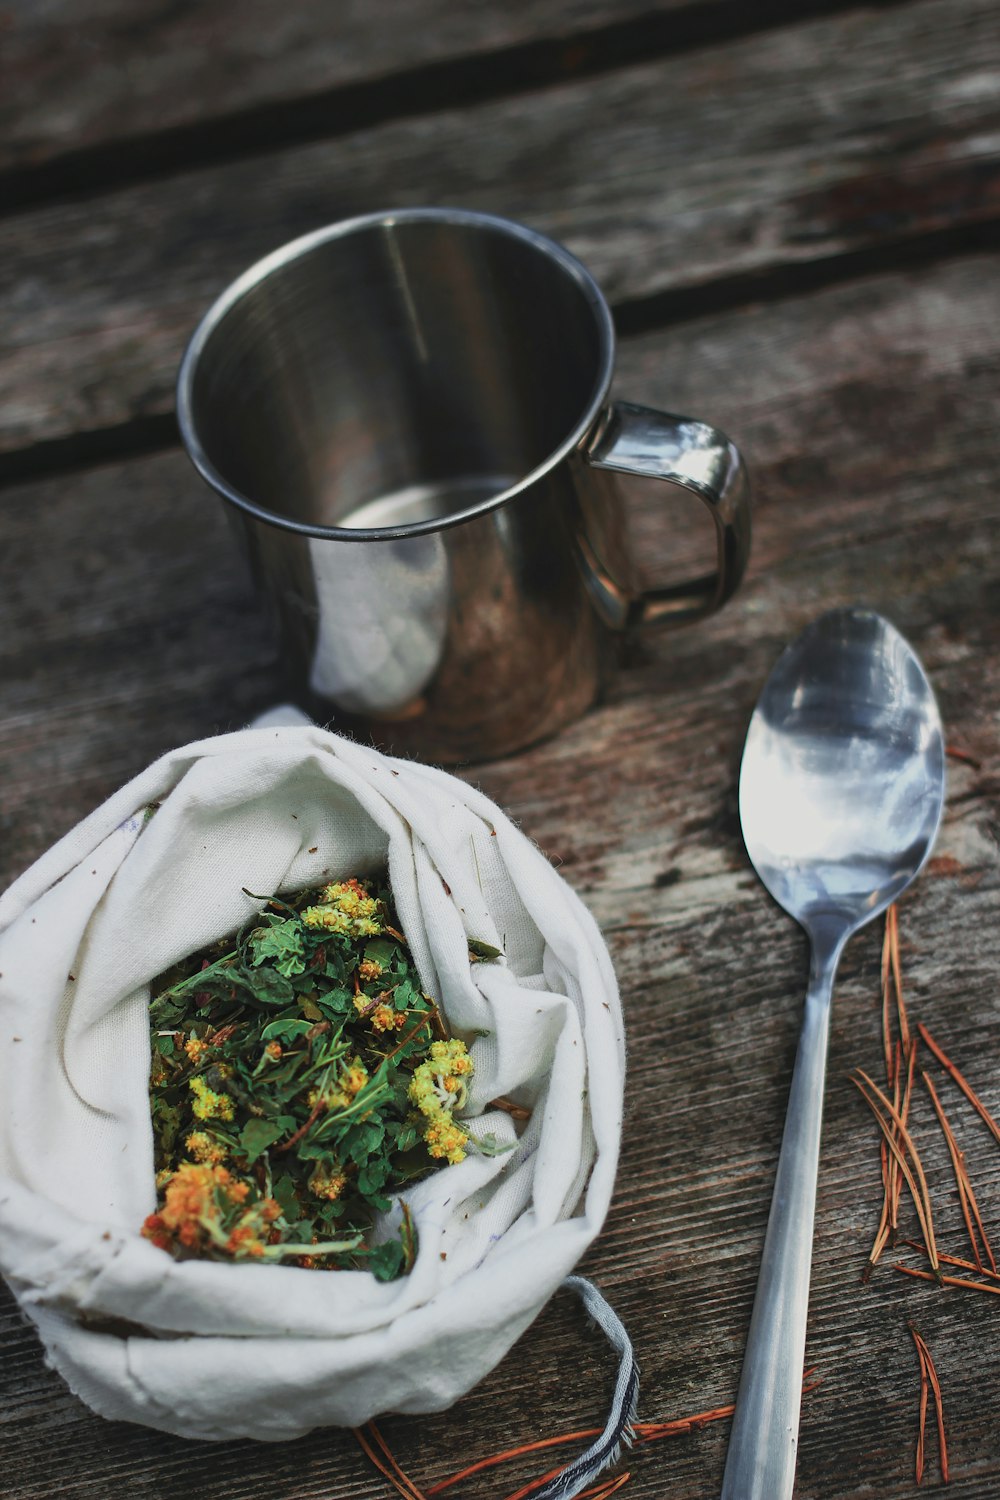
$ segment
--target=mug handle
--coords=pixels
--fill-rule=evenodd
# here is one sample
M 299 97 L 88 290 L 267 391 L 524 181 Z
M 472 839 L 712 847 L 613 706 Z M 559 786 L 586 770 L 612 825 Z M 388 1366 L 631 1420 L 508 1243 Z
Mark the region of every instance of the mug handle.
M 717 569 L 686 582 L 654 588 L 627 599 L 609 577 L 592 578 L 607 605 L 618 595 L 618 608 L 610 611 L 619 627 L 690 623 L 715 612 L 730 598 L 744 575 L 750 552 L 750 487 L 746 469 L 738 449 L 722 432 L 705 423 L 625 402 L 613 402 L 582 452 L 583 459 L 594 469 L 658 479 L 696 495 L 709 510 L 717 533 Z M 597 567 L 597 558 L 587 558 L 589 568 Z

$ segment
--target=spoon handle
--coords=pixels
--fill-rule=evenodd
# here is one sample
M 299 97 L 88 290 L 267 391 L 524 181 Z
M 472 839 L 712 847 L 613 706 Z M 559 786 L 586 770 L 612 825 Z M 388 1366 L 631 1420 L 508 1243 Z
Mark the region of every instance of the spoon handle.
M 831 993 L 840 944 L 823 954 L 814 953 L 778 1165 L 723 1481 L 722 1500 L 789 1500 L 792 1494 L 799 1422 Z

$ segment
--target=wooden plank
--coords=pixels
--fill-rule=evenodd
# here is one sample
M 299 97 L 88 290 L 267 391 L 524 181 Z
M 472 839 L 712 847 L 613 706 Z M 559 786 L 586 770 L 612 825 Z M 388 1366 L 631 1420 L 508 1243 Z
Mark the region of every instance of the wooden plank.
M 716 419 L 747 445 L 757 488 L 755 560 L 743 591 L 713 623 L 634 646 L 602 706 L 550 744 L 469 774 L 516 815 L 598 915 L 616 957 L 632 1052 L 622 1166 L 609 1224 L 582 1267 L 608 1292 L 634 1337 L 644 1372 L 642 1416 L 671 1418 L 726 1403 L 735 1391 L 806 974 L 803 940 L 767 899 L 747 866 L 737 827 L 735 783 L 744 729 L 758 689 L 782 643 L 820 608 L 861 599 L 885 611 L 919 647 L 940 698 L 949 738 L 981 763 L 951 762 L 948 807 L 936 859 L 904 902 L 902 925 L 909 1002 L 998 1110 L 996 913 L 1000 876 L 995 820 L 1000 725 L 993 710 L 1000 671 L 1000 525 L 994 383 L 1000 363 L 1000 287 L 989 258 L 975 258 L 701 320 L 624 345 L 622 392 Z M 0 602 L 5 710 L 0 736 L 4 866 L 10 873 L 128 774 L 171 743 L 239 721 L 276 691 L 273 658 L 213 507 L 176 453 L 10 490 L 0 505 L 0 538 L 11 584 Z M 875 1131 L 845 1075 L 855 1065 L 878 1068 L 878 931 L 870 930 L 850 944 L 838 986 L 831 1051 L 808 1355 L 825 1382 L 805 1403 L 798 1488 L 818 1500 L 909 1500 L 919 1381 L 905 1322 L 912 1317 L 930 1344 L 944 1388 L 956 1496 L 978 1500 L 1000 1487 L 996 1446 L 998 1351 L 993 1304 L 972 1294 L 933 1292 L 882 1269 L 866 1291 L 858 1283 L 879 1208 Z M 70 1398 L 5 1302 L 0 1302 L 0 1407 L 5 1453 L 0 1496 L 37 1500 L 60 1491 L 95 1500 L 123 1489 L 179 1500 L 196 1485 L 222 1500 L 278 1495 L 363 1500 L 388 1494 L 343 1433 L 320 1432 L 289 1446 L 194 1445 L 90 1416 Z M 602 1419 L 614 1365 L 569 1298 L 559 1295 L 498 1370 L 445 1417 L 388 1419 L 384 1427 L 404 1464 L 427 1485 L 489 1451 Z M 726 1431 L 724 1424 L 629 1455 L 634 1500 L 719 1493 Z M 988 1224 L 1000 1219 L 1000 1153 L 949 1096 Z M 947 1162 L 923 1102 L 916 1115 L 945 1243 L 963 1253 Z M 655 571 L 670 562 L 673 541 L 650 494 L 636 497 L 639 546 Z M 484 1474 L 462 1487 L 463 1500 L 497 1500 L 523 1477 Z
M 745 712 L 778 644 L 822 605 L 834 579 L 847 591 L 866 580 L 879 599 L 901 590 L 907 612 L 897 623 L 925 634 L 948 600 L 928 590 L 933 565 L 961 590 L 945 619 L 964 601 L 978 600 L 984 625 L 992 621 L 990 571 L 962 578 L 945 550 L 917 565 L 926 529 L 952 525 L 954 470 L 987 525 L 995 507 L 979 487 L 1000 456 L 991 407 L 997 285 L 992 258 L 978 257 L 908 276 L 871 278 L 803 300 L 704 319 L 624 343 L 616 389 L 625 397 L 703 415 L 736 436 L 750 457 L 755 477 L 755 538 L 750 580 L 729 610 L 699 632 L 647 637 L 602 709 L 542 753 L 536 797 L 522 787 L 520 805 L 530 822 L 549 816 L 553 855 L 580 866 L 570 829 L 555 839 L 562 806 L 557 783 L 594 740 L 599 765 L 624 714 L 637 715 L 636 690 L 645 707 L 634 728 L 643 736 L 656 732 L 655 714 L 675 654 L 685 690 L 705 671 L 727 694 L 733 678 L 721 644 L 751 631 L 755 652 L 739 708 Z M 180 453 L 173 454 L 9 489 L 0 503 L 6 586 L 0 597 L 0 662 L 6 725 L 0 783 L 11 818 L 0 854 L 0 878 L 8 880 L 96 801 L 167 746 L 241 723 L 279 694 L 277 663 L 232 549 L 222 509 Z M 675 554 L 674 536 L 662 527 L 657 492 L 638 488 L 636 549 L 653 573 Z M 610 846 L 645 824 L 639 808 L 635 829 L 622 830 L 612 803 L 597 797 L 586 824 L 603 817 L 602 840 Z M 523 757 L 491 772 L 491 789 L 509 802 L 526 764 Z M 867 544 L 872 559 L 866 573 L 854 578 L 855 556 Z M 885 553 L 890 544 L 902 577 L 896 578 Z M 586 863 L 576 872 L 587 887 L 592 883 Z
M 6 306 L 0 380 L 0 454 L 7 454 L 6 476 L 46 461 L 42 444 L 63 441 L 57 460 L 99 451 L 85 441 L 108 433 L 135 442 L 150 421 L 162 443 L 182 343 L 213 296 L 259 254 L 303 231 L 353 213 L 442 200 L 520 218 L 562 239 L 591 265 L 630 329 L 662 316 L 682 317 L 721 299 L 752 296 L 759 280 L 771 296 L 810 266 L 830 275 L 887 245 L 953 244 L 978 226 L 995 226 L 1000 198 L 1000 152 L 994 127 L 1000 13 L 990 0 L 920 0 L 900 11 L 849 13 L 618 71 L 596 80 L 359 132 L 355 135 L 17 216 L 0 226 L 0 294 Z
M 311 102 L 325 104 L 325 113 L 314 116 L 316 134 L 334 122 L 338 90 L 356 99 L 363 85 L 383 84 L 384 111 L 392 113 L 391 92 L 411 82 L 414 70 L 430 70 L 427 85 L 443 84 L 442 65 L 460 63 L 471 74 L 478 60 L 488 60 L 492 76 L 504 60 L 509 68 L 538 68 L 541 42 L 557 43 L 542 60 L 565 75 L 587 64 L 590 47 L 623 45 L 629 23 L 641 17 L 646 34 L 656 36 L 666 18 L 680 41 L 698 12 L 725 13 L 718 0 L 660 0 L 653 14 L 647 0 L 549 0 L 543 5 L 517 0 L 503 6 L 450 4 L 445 0 L 341 0 L 334 10 L 323 0 L 300 0 L 294 7 L 278 8 L 267 0 L 206 0 L 198 5 L 153 8 L 139 0 L 54 0 L 41 6 L 32 0 L 9 0 L 4 8 L 3 65 L 4 87 L 0 96 L 0 172 L 42 166 L 55 158 L 196 127 L 202 129 L 228 117 L 252 130 L 256 112 L 276 123 L 275 106 L 295 107 L 301 117 Z

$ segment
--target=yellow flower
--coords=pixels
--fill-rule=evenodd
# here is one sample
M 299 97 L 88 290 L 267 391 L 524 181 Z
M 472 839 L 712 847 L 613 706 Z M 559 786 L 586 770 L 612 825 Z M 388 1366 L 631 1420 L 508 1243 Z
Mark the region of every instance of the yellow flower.
M 377 936 L 383 929 L 378 917 L 379 905 L 377 899 L 369 895 L 363 886 L 355 880 L 331 883 L 322 890 L 320 903 L 306 908 L 301 912 L 301 919 L 307 927 L 352 937 Z
M 322 893 L 323 903 L 336 906 L 349 916 L 367 918 L 375 916 L 378 908 L 377 900 L 371 896 L 357 880 L 352 879 L 345 882 L 338 882 L 328 885 Z
M 332 1202 L 339 1197 L 347 1183 L 347 1175 L 342 1171 L 330 1170 L 318 1163 L 308 1181 L 308 1187 L 316 1196 Z
M 164 1205 L 159 1212 L 159 1217 L 165 1227 L 174 1233 L 181 1243 L 191 1248 L 201 1239 L 202 1220 L 217 1220 L 218 1212 L 214 1199 L 216 1187 L 228 1187 L 232 1180 L 226 1168 L 183 1162 L 174 1173 L 166 1188 Z
M 459 1038 L 433 1043 L 427 1060 L 416 1068 L 409 1089 L 409 1097 L 422 1113 L 433 1119 L 441 1112 L 464 1107 L 467 1101 L 467 1088 L 464 1080 L 473 1073 L 473 1065 L 464 1043 Z
M 189 1080 L 189 1088 L 195 1096 L 191 1111 L 197 1118 L 205 1120 L 214 1118 L 228 1121 L 233 1119 L 234 1113 L 233 1101 L 228 1095 L 215 1092 L 209 1086 L 203 1077 L 199 1076 Z
M 452 1118 L 453 1110 L 463 1107 L 467 1100 L 467 1089 L 464 1079 L 473 1073 L 473 1065 L 464 1043 L 458 1039 L 433 1043 L 427 1060 L 415 1069 L 409 1088 L 409 1098 L 426 1118 L 423 1137 L 430 1155 L 453 1164 L 464 1160 L 468 1135 Z
M 440 1119 L 429 1123 L 424 1133 L 424 1138 L 429 1154 L 436 1159 L 445 1159 L 452 1164 L 456 1164 L 465 1159 L 464 1147 L 469 1139 L 468 1135 L 457 1125 L 445 1116 Z
M 371 982 L 378 979 L 383 974 L 383 966 L 376 960 L 363 959 L 358 966 L 358 972 L 359 980 L 363 983 Z
M 375 1030 L 383 1032 L 397 1028 L 397 1014 L 400 1020 L 405 1020 L 404 1014 L 395 1012 L 391 1007 L 385 1004 L 381 1004 L 374 1010 L 369 1019 L 371 1024 Z
M 315 929 L 334 933 L 347 934 L 350 928 L 350 919 L 342 912 L 331 907 L 323 906 L 311 906 L 304 909 L 301 913 L 301 919 L 306 926 Z
M 338 1081 L 341 1089 L 351 1098 L 358 1094 L 370 1079 L 367 1070 L 359 1058 L 355 1057 L 347 1068 L 342 1072 Z
M 323 1093 L 316 1089 L 309 1090 L 307 1101 L 311 1111 L 320 1105 L 328 1110 L 345 1109 L 369 1081 L 369 1074 L 364 1064 L 358 1057 L 354 1057 L 342 1070 L 336 1084 L 327 1087 Z
M 223 1162 L 227 1154 L 225 1146 L 207 1133 L 199 1131 L 191 1134 L 185 1139 L 185 1148 L 197 1163 L 212 1165 L 218 1165 Z
M 264 1243 L 255 1232 L 255 1227 L 253 1223 L 241 1222 L 230 1234 L 225 1246 L 226 1251 L 236 1258 L 247 1256 L 254 1258 L 264 1257 L 265 1249 Z
M 203 1040 L 193 1036 L 184 1043 L 184 1051 L 191 1062 L 198 1063 L 205 1052 L 209 1050 L 208 1044 Z
M 271 1227 L 281 1216 L 281 1206 L 271 1197 L 248 1202 L 254 1189 L 251 1182 L 235 1177 L 223 1166 L 185 1161 L 167 1178 L 162 1207 L 144 1221 L 142 1233 L 160 1248 L 176 1254 L 178 1249 L 202 1253 L 207 1249 L 241 1258 L 260 1258 L 266 1254 L 266 1237 L 273 1233 Z

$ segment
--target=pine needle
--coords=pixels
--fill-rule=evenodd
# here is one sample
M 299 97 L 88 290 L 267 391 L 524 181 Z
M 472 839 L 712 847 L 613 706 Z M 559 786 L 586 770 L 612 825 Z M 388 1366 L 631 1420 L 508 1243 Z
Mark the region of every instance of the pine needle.
M 939 1446 L 939 1456 L 942 1479 L 946 1484 L 949 1479 L 947 1448 L 945 1432 L 941 1388 L 931 1354 L 925 1342 L 914 1326 L 910 1324 L 910 1331 L 915 1343 L 921 1368 L 920 1426 L 918 1440 L 918 1454 L 917 1483 L 920 1484 L 923 1470 L 925 1432 L 928 1382 L 934 1396 Z
M 610 1481 L 599 1484 L 581 1493 L 579 1500 L 607 1500 L 624 1487 L 631 1477 L 631 1473 L 627 1471 Z
M 972 1088 L 967 1082 L 959 1069 L 950 1060 L 937 1043 L 924 1025 L 920 1024 L 918 1028 L 920 1035 L 937 1060 L 945 1069 L 987 1125 L 996 1140 L 1000 1143 L 1000 1126 Z
M 399 1465 L 387 1443 L 374 1422 L 369 1422 L 366 1429 L 358 1428 L 352 1429 L 355 1438 L 370 1461 L 387 1480 L 404 1500 L 426 1500 L 426 1496 L 405 1473 Z
M 916 1038 L 912 1039 L 903 994 L 899 948 L 898 908 L 894 902 L 886 911 L 881 960 L 882 1034 L 887 1089 L 892 1091 L 893 1103 L 903 1122 L 907 1124 L 916 1053 Z M 866 1283 L 886 1246 L 895 1243 L 903 1178 L 895 1155 L 890 1153 L 884 1138 L 880 1143 L 881 1176 L 884 1190 L 882 1207 L 876 1233 L 862 1277 Z M 892 1037 L 892 1016 L 894 1000 L 900 1039 L 894 1043 Z M 907 1079 L 905 1092 L 901 1093 L 900 1080 L 904 1055 L 907 1061 Z
M 905 1266 L 899 1263 L 894 1263 L 893 1269 L 908 1276 L 929 1281 L 933 1281 L 942 1286 L 969 1289 L 1000 1296 L 1000 1285 L 996 1286 L 981 1282 L 950 1276 L 939 1272 L 936 1274 Z
M 904 1054 L 910 1050 L 910 1031 L 902 987 L 899 936 L 898 907 L 894 902 L 888 909 L 886 915 L 891 965 L 896 1004 L 900 1038 Z
M 918 1152 L 900 1114 L 886 1096 L 863 1070 L 857 1069 L 852 1079 L 871 1109 L 890 1149 L 897 1161 L 910 1190 L 928 1248 L 928 1257 L 933 1269 L 937 1272 L 937 1254 L 929 1195 L 925 1176 Z M 907 1157 L 914 1163 L 912 1172 Z
M 978 1266 L 974 1263 L 965 1259 L 939 1252 L 939 1263 L 970 1271 L 977 1272 L 990 1279 L 1000 1281 L 1000 1272 L 993 1272 L 987 1268 Z M 918 1241 L 904 1240 L 904 1244 L 926 1256 L 926 1247 Z
M 922 1484 L 925 1460 L 925 1446 L 926 1418 L 929 1393 L 929 1379 L 926 1360 L 922 1343 L 911 1324 L 910 1330 L 913 1337 L 919 1362 L 920 1374 L 920 1392 L 918 1418 L 918 1433 L 915 1457 L 915 1481 L 918 1486 Z
M 571 1443 L 594 1439 L 601 1434 L 602 1428 L 591 1428 L 525 1443 L 475 1462 L 460 1471 L 438 1482 L 426 1490 L 428 1500 L 472 1475 L 514 1460 L 528 1454 Z
M 980 1240 L 991 1271 L 995 1274 L 997 1269 L 993 1253 L 984 1228 L 973 1188 L 965 1164 L 965 1160 L 929 1075 L 924 1071 L 922 1075 L 947 1143 L 959 1194 L 959 1198 L 977 1269 L 985 1271 L 980 1253 Z M 976 1229 L 980 1237 L 977 1242 Z

